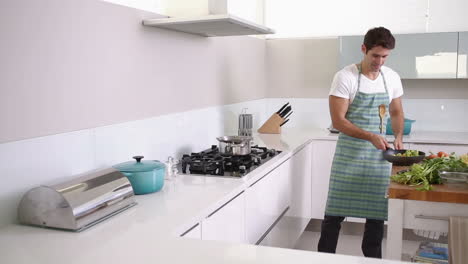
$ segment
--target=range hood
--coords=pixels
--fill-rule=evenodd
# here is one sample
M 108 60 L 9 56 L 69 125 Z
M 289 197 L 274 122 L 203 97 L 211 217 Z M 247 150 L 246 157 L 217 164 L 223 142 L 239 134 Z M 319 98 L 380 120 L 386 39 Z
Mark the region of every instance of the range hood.
M 208 9 L 206 13 L 195 13 L 188 16 L 186 11 L 182 16 L 175 13 L 169 14 L 173 17 L 166 18 L 150 19 L 143 20 L 143 25 L 150 26 L 198 35 L 206 37 L 229 36 L 248 35 L 273 34 L 274 30 L 250 21 L 228 14 L 227 9 L 227 0 L 208 0 Z M 169 0 L 169 3 L 174 3 L 174 0 Z

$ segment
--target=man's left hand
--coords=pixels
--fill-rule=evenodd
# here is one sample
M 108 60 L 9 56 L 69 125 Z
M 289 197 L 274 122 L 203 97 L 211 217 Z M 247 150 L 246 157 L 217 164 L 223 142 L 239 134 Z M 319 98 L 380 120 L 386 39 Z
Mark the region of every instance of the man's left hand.
M 394 148 L 397 150 L 403 149 L 403 147 L 402 136 L 399 136 L 395 137 L 395 139 L 393 145 L 394 143 Z

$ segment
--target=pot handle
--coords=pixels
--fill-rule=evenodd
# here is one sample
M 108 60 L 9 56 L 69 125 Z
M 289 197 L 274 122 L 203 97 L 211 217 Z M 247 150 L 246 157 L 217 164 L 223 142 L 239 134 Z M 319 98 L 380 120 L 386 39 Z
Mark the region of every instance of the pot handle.
M 135 159 L 139 164 L 141 161 L 144 157 L 145 156 L 134 156 L 131 158 Z
M 232 147 L 231 143 L 227 143 L 225 147 L 225 153 L 231 153 L 232 151 Z

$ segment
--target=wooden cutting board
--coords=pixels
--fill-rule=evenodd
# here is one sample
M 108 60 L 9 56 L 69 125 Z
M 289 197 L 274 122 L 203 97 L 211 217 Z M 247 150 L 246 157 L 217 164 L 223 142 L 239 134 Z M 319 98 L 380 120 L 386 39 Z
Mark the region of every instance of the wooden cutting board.
M 432 185 L 433 190 L 429 191 L 419 191 L 415 189 L 418 187 L 414 187 L 393 182 L 391 182 L 388 191 L 389 198 L 398 199 L 415 200 L 437 202 L 459 203 L 468 204 L 468 183 L 446 183 L 438 185 Z M 392 175 L 396 174 L 399 171 L 410 168 L 409 167 L 393 166 L 392 171 Z

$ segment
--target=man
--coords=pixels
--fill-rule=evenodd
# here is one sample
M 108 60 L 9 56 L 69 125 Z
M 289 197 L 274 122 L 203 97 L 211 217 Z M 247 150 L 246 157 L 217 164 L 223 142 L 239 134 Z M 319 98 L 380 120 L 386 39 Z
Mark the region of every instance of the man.
M 384 105 L 392 120 L 392 127 L 395 136 L 394 145 L 395 149 L 401 149 L 404 122 L 401 98 L 403 91 L 401 80 L 398 74 L 389 68 L 383 65 L 395 45 L 395 39 L 389 30 L 382 27 L 370 29 L 365 36 L 361 49 L 364 56 L 360 63 L 347 66 L 335 75 L 330 92 L 329 101 L 330 111 L 333 127 L 340 131 L 331 172 L 330 183 L 325 215 L 321 228 L 321 235 L 318 246 L 318 251 L 323 252 L 335 253 L 341 224 L 345 217 L 366 218 L 365 229 L 361 246 L 364 256 L 382 258 L 381 247 L 384 228 L 384 222 L 387 218 L 388 201 L 385 197 L 391 172 L 391 164 L 384 160 L 381 152 L 391 146 L 380 132 L 380 125 L 379 108 Z M 387 117 L 384 120 L 384 129 Z

